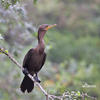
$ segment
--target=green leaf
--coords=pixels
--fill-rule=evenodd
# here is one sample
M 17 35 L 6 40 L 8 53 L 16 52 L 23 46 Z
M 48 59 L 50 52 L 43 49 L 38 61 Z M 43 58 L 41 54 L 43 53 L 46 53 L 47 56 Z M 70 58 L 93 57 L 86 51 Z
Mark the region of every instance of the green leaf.
M 81 94 L 79 90 L 77 93 L 77 96 L 80 96 Z
M 6 51 L 4 52 L 8 54 L 8 50 L 4 50 Z

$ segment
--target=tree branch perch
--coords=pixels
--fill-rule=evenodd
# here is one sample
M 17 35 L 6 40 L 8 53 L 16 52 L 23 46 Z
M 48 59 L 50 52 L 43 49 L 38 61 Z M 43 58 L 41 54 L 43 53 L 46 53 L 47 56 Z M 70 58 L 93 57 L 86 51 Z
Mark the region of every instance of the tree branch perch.
M 60 100 L 64 100 L 64 98 L 69 98 L 70 96 L 68 93 L 67 95 L 65 91 L 65 94 L 64 92 L 62 96 L 57 96 L 46 93 L 48 92 L 39 84 L 41 83 L 36 82 L 34 78 L 33 79 L 32 75 L 28 74 L 28 76 L 33 82 L 34 80 L 34 82 L 36 85 L 36 87 L 37 85 L 46 97 L 46 100 L 52 99 L 51 100 L 57 99 Z M 14 63 L 22 70 L 23 70 L 23 67 L 10 55 L 12 54 L 10 54 L 5 50 L 2 48 L 0 48 L 0 52 L 4 54 L 9 57 L 10 60 Z M 85 93 L 86 94 L 81 94 L 80 97 L 82 97 L 83 100 L 84 100 L 84 97 L 87 97 L 92 99 L 93 100 L 98 100 L 94 97 L 89 96 Z

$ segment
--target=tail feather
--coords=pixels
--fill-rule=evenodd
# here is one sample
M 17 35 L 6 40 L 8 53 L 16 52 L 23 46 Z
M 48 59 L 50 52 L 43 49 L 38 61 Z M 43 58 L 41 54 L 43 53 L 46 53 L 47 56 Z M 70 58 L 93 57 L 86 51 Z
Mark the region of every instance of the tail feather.
M 32 91 L 34 87 L 34 82 L 27 76 L 25 76 L 22 82 L 20 87 L 22 92 L 24 93 L 27 89 L 27 91 L 28 93 Z

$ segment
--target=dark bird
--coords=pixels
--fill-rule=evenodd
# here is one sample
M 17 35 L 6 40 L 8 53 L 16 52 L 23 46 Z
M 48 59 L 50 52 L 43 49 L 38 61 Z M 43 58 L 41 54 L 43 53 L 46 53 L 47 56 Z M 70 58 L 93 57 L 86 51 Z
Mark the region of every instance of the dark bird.
M 27 74 L 31 74 L 35 79 L 37 82 L 41 82 L 38 78 L 38 73 L 41 69 L 45 62 L 46 56 L 46 54 L 44 50 L 45 48 L 44 40 L 43 40 L 45 33 L 46 35 L 47 30 L 55 26 L 56 26 L 56 24 L 52 25 L 44 24 L 40 26 L 38 30 L 38 44 L 36 48 L 33 48 L 29 50 L 27 54 L 26 54 L 24 59 L 23 62 L 23 68 L 24 68 L 23 72 L 25 75 L 20 87 L 22 92 L 25 92 L 27 90 L 28 93 L 32 91 L 34 87 L 34 83 L 27 75 Z

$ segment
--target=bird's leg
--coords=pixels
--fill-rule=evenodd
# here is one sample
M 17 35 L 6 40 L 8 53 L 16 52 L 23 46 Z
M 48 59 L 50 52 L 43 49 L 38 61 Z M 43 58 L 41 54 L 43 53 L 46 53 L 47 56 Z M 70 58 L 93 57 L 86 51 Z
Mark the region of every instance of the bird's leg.
M 38 78 L 38 74 L 36 73 L 34 77 L 35 80 L 40 83 L 41 82 Z
M 28 75 L 29 73 L 27 69 L 28 68 L 24 68 L 22 71 L 24 75 Z

